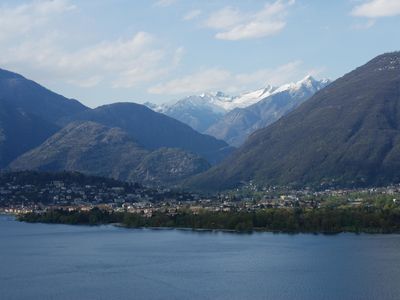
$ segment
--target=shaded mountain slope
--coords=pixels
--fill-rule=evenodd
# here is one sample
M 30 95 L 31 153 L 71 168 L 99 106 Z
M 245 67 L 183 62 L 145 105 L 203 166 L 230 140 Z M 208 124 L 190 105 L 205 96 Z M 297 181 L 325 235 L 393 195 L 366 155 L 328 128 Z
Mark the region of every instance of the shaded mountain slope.
M 62 119 L 72 115 L 83 111 L 88 108 L 76 100 L 66 98 L 47 89 L 33 81 L 29 80 L 18 74 L 6 70 L 0 69 L 0 101 L 11 105 L 21 112 L 29 113 L 49 122 L 54 123 L 58 123 Z
M 37 146 L 59 129 L 61 124 L 60 119 L 67 117 L 87 109 L 86 107 L 75 100 L 68 99 L 50 91 L 36 83 L 12 72 L 0 69 L 0 168 L 6 167 L 8 163 L 23 153 Z
M 342 186 L 387 184 L 400 181 L 400 51 L 379 56 L 366 64 L 338 79 L 306 101 L 298 108 L 271 125 L 252 134 L 243 146 L 236 151 L 227 161 L 192 180 L 190 186 L 205 189 L 224 189 L 236 186 L 242 181 L 254 180 L 261 183 L 271 185 L 288 185 L 331 184 Z
M 125 131 L 142 146 L 148 149 L 153 150 L 164 147 L 173 148 L 178 148 L 195 153 L 205 158 L 211 163 L 215 163 L 220 161 L 232 151 L 232 148 L 222 141 L 210 136 L 198 133 L 189 126 L 163 114 L 155 112 L 143 105 L 132 103 L 114 103 L 116 104 L 105 105 L 92 110 L 88 110 L 74 116 L 74 120 L 97 122 L 110 127 L 118 127 Z
M 58 126 L 42 119 L 38 116 L 26 113 L 17 109 L 12 105 L 6 102 L 0 101 L 0 168 L 4 168 L 14 159 L 23 153 L 39 145 L 50 136 L 60 129 Z

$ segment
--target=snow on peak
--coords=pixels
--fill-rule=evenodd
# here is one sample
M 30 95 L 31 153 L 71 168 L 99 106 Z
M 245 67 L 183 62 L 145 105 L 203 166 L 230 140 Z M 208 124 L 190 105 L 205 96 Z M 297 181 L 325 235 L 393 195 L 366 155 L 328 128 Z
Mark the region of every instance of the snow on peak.
M 173 104 L 169 104 L 155 105 L 151 103 L 145 103 L 145 105 L 158 112 L 163 112 L 165 113 L 170 110 L 188 108 L 201 108 L 210 109 L 216 113 L 225 113 L 237 108 L 244 108 L 252 105 L 270 96 L 278 93 L 287 91 L 292 94 L 309 92 L 314 93 L 327 85 L 330 81 L 326 79 L 318 80 L 314 79 L 311 75 L 308 75 L 297 82 L 290 83 L 277 87 L 267 85 L 263 88 L 254 91 L 246 92 L 234 97 L 227 95 L 220 91 L 213 93 L 204 93 L 197 95 L 189 96 L 179 100 Z
M 307 75 L 307 76 L 300 80 L 301 81 L 285 84 L 276 89 L 275 92 L 276 93 L 287 91 L 291 92 L 289 93 L 294 93 L 298 92 L 302 90 L 307 90 L 314 93 L 319 90 L 326 86 L 330 81 L 327 79 L 318 80 L 314 79 L 311 75 Z

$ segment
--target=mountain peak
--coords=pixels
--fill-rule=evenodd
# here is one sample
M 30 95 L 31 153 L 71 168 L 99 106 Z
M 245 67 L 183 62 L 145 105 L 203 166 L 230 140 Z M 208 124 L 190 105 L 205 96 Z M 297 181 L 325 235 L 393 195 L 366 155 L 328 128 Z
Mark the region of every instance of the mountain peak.
M 26 79 L 21 75 L 16 73 L 0 68 L 0 79 Z
M 325 85 L 330 82 L 330 80 L 326 78 L 323 78 L 319 80 L 309 74 L 302 79 L 296 83 L 296 85 L 301 86 L 301 85 L 311 87 L 318 85 Z
M 302 80 L 299 81 L 302 82 L 307 82 L 312 81 L 310 82 L 316 81 L 314 77 L 310 74 L 306 75 Z
M 400 70 L 400 51 L 395 52 L 387 53 L 386 53 L 379 56 L 370 61 L 366 66 L 370 65 L 374 65 L 374 71 L 393 70 Z

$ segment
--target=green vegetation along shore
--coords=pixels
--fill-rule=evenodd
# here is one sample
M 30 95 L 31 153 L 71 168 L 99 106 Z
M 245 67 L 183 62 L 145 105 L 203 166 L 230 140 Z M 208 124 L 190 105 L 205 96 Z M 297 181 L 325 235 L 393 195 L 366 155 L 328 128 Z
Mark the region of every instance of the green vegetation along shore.
M 386 208 L 374 209 L 355 207 L 353 208 L 331 209 L 327 208 L 321 209 L 298 209 L 294 208 L 282 209 L 265 209 L 254 212 L 212 212 L 206 211 L 197 213 L 187 212 L 180 212 L 176 214 L 156 213 L 150 217 L 134 213 L 110 212 L 95 208 L 89 211 L 77 211 L 51 210 L 40 213 L 30 213 L 18 216 L 19 221 L 31 222 L 52 223 L 86 225 L 96 225 L 117 223 L 130 228 L 157 227 L 203 229 L 230 230 L 247 232 L 256 231 L 297 232 L 313 232 L 328 233 L 351 232 L 386 233 L 400 233 L 400 209 Z

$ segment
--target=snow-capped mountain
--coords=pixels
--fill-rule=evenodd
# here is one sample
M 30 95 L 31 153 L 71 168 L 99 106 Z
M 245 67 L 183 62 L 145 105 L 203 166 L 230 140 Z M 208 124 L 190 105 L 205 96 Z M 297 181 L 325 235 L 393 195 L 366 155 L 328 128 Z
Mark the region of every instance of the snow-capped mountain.
M 295 83 L 286 84 L 273 90 L 270 95 L 266 97 L 254 104 L 244 108 L 237 108 L 229 112 L 218 121 L 208 128 L 205 132 L 206 133 L 224 140 L 234 146 L 240 146 L 252 132 L 258 129 L 263 128 L 274 122 L 289 112 L 297 107 L 331 82 L 325 79 L 319 81 L 310 76 L 308 76 L 303 79 Z
M 187 124 L 199 132 L 203 132 L 209 128 L 213 124 L 218 121 L 221 117 L 227 113 L 227 110 L 222 105 L 231 101 L 232 97 L 226 95 L 221 92 L 215 93 L 206 93 L 199 95 L 189 96 L 178 101 L 172 104 L 165 104 L 157 105 L 150 103 L 145 103 L 145 105 L 154 110 L 165 114 Z
M 257 91 L 252 91 L 243 93 L 237 96 L 232 98 L 230 102 L 222 103 L 221 102 L 221 107 L 222 107 L 228 112 L 236 108 L 244 108 L 254 104 L 267 97 L 273 94 L 274 92 L 277 88 L 269 85 L 265 88 L 256 90 Z
M 249 108 L 274 95 L 287 91 L 291 94 L 295 95 L 295 99 L 302 99 L 309 95 L 313 94 L 323 86 L 324 86 L 330 81 L 326 80 L 317 81 L 309 75 L 299 82 L 286 84 L 279 87 L 275 87 L 268 85 L 264 88 L 253 91 L 243 93 L 236 96 L 231 96 L 227 95 L 222 92 L 210 93 L 204 93 L 200 95 L 194 95 L 181 99 L 174 103 L 164 104 L 158 105 L 150 103 L 145 103 L 145 105 L 154 110 L 165 114 L 189 125 L 196 130 L 200 132 L 206 132 L 212 135 L 225 135 L 215 130 L 221 122 L 225 122 L 226 116 L 231 116 L 232 111 Z M 275 115 L 281 116 L 282 112 L 275 112 Z
M 244 93 L 237 96 L 229 96 L 222 92 L 210 93 L 205 93 L 198 95 L 194 95 L 183 98 L 174 103 L 167 103 L 159 105 L 148 102 L 144 104 L 156 112 L 160 112 L 165 114 L 187 124 L 199 132 L 204 132 L 211 126 L 221 119 L 225 114 L 236 108 L 244 108 L 256 103 L 272 94 L 277 88 L 268 85 L 266 88 L 256 90 Z

